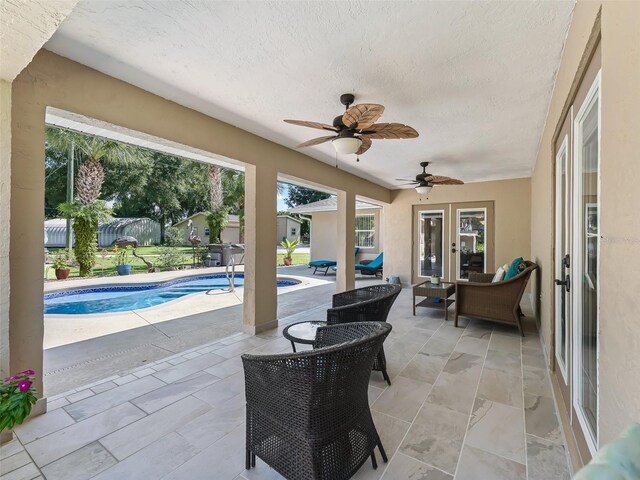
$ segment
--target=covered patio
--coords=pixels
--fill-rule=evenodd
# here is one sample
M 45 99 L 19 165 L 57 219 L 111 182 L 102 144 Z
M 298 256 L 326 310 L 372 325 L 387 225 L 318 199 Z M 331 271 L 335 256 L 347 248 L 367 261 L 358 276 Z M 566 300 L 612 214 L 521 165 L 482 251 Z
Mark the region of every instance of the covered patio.
M 451 479 L 503 478 L 508 479 L 568 478 L 569 467 L 565 442 L 555 409 L 550 380 L 544 366 L 541 347 L 532 317 L 527 317 L 527 336 L 522 338 L 512 329 L 478 321 L 464 322 L 464 328 L 456 328 L 438 312 L 429 311 L 412 317 L 410 291 L 405 289 L 392 308 L 393 337 L 385 343 L 391 386 L 386 385 L 379 372 L 373 372 L 368 391 L 373 417 L 390 460 L 375 471 L 367 461 L 353 478 L 372 479 L 430 478 Z M 48 398 L 48 412 L 16 429 L 18 439 L 2 447 L 2 461 L 25 479 L 40 473 L 49 480 L 77 478 L 126 478 L 203 479 L 212 478 L 221 479 L 284 479 L 258 458 L 255 469 L 246 472 L 241 461 L 245 435 L 244 384 L 240 355 L 291 352 L 290 342 L 282 337 L 282 330 L 291 323 L 324 317 L 327 304 L 320 303 L 300 313 L 281 318 L 278 327 L 254 336 L 240 333 L 173 355 L 130 371 Z
M 382 207 L 376 232 L 384 249 L 383 278 L 398 278 L 403 288 L 387 317 L 392 329 L 384 344 L 391 386 L 374 370 L 369 383 L 369 405 L 390 462 L 364 463 L 353 478 L 421 479 L 567 479 L 640 417 L 638 299 L 637 246 L 640 236 L 635 198 L 640 177 L 637 126 L 640 122 L 640 13 L 637 2 L 378 2 L 374 10 L 358 2 L 172 2 L 61 0 L 54 2 L 25 0 L 0 4 L 2 36 L 0 73 L 0 374 L 35 370 L 38 400 L 30 417 L 0 449 L 1 479 L 163 478 L 282 479 L 257 456 L 256 468 L 245 469 L 246 397 L 241 355 L 291 352 L 282 330 L 294 322 L 325 319 L 333 294 L 354 289 L 357 201 Z M 241 332 L 175 349 L 142 365 L 49 397 L 43 394 L 43 213 L 45 130 L 47 123 L 167 152 L 184 151 L 197 161 L 245 171 L 245 272 Z M 273 248 L 277 243 L 276 211 L 278 180 L 336 195 L 335 220 L 330 242 L 337 262 L 335 284 L 321 286 L 292 306 L 278 300 Z M 487 285 L 503 281 L 491 274 L 511 265 L 518 269 L 523 259 L 536 265 L 529 283 L 524 283 L 507 324 L 486 314 L 462 316 L 458 328 L 438 310 L 422 309 L 412 315 L 412 285 L 433 280 L 465 285 L 473 274 L 484 275 Z M 329 137 L 299 148 L 314 132 L 283 120 L 300 118 Z M 356 119 L 348 126 L 339 96 L 355 94 Z M 358 147 L 345 154 L 337 139 Z M 522 321 L 525 337 L 514 326 Z M 454 303 L 447 315 L 457 317 Z

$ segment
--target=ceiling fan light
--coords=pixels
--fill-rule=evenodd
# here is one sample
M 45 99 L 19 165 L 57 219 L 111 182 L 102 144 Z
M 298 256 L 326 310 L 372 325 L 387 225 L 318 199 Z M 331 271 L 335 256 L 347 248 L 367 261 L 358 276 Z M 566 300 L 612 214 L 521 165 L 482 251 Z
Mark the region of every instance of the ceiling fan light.
M 429 185 L 419 185 L 415 187 L 416 192 L 419 194 L 429 194 L 431 190 L 433 187 Z
M 361 146 L 362 142 L 361 138 L 353 137 L 338 137 L 332 141 L 332 145 L 333 145 L 337 153 L 344 154 L 355 154 Z

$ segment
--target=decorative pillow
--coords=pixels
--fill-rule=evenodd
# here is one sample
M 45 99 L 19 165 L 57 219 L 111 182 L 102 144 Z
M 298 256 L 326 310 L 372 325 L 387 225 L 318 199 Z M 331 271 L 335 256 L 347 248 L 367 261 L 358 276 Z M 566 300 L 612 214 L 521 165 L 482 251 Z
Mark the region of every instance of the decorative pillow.
M 510 265 L 504 277 L 504 281 L 514 277 L 524 269 L 520 265 L 524 266 L 524 262 L 522 257 L 517 257 L 519 258 L 514 259 Z
M 499 267 L 496 272 L 492 280 L 493 284 L 494 283 L 502 281 L 506 273 L 504 268 L 503 267 Z

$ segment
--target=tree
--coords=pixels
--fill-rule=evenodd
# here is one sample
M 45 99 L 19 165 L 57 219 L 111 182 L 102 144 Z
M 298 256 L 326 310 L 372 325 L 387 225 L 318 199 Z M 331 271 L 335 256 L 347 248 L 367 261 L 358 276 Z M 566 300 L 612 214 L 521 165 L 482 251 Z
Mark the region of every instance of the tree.
M 76 155 L 82 160 L 75 179 L 75 189 L 78 202 L 83 205 L 87 205 L 97 200 L 100 196 L 105 176 L 103 164 L 117 165 L 130 168 L 138 166 L 150 157 L 150 152 L 145 149 L 99 137 L 97 137 L 55 127 L 46 127 L 46 143 L 60 152 L 65 152 L 74 147 Z
M 288 194 L 284 201 L 290 209 L 297 206 L 304 205 L 328 198 L 331 196 L 329 194 L 299 186 L 289 185 Z
M 76 201 L 69 202 L 60 204 L 59 211 L 64 217 L 73 219 L 76 244 L 74 251 L 75 257 L 79 264 L 79 275 L 82 277 L 91 275 L 92 270 L 96 263 L 97 241 L 97 233 L 99 224 L 111 220 L 110 211 L 103 200 L 96 200 L 86 205 Z
M 115 216 L 132 217 L 147 217 L 159 221 L 161 242 L 165 243 L 165 230 L 168 223 L 172 224 L 184 218 L 182 199 L 189 195 L 183 174 L 185 159 L 155 152 L 153 156 L 153 160 L 149 169 L 145 169 L 138 186 L 126 189 L 116 195 L 117 201 L 114 207 Z
M 209 239 L 210 243 L 221 243 L 221 235 L 228 222 L 228 218 L 229 208 L 223 204 L 223 195 L 222 170 L 219 166 L 212 164 L 208 165 L 207 175 L 209 186 L 210 204 L 210 208 L 207 214 L 207 219 L 209 230 Z
M 67 152 L 73 147 L 75 155 L 82 160 L 75 179 L 76 198 L 63 203 L 59 207 L 60 212 L 73 220 L 76 240 L 75 255 L 80 267 L 80 276 L 87 276 L 91 274 L 97 250 L 97 236 L 99 223 L 106 221 L 111 213 L 105 202 L 99 199 L 105 177 L 102 162 L 113 165 L 131 167 L 137 166 L 149 159 L 149 151 L 129 145 L 56 127 L 47 127 L 46 132 L 47 147 L 56 149 L 59 153 Z

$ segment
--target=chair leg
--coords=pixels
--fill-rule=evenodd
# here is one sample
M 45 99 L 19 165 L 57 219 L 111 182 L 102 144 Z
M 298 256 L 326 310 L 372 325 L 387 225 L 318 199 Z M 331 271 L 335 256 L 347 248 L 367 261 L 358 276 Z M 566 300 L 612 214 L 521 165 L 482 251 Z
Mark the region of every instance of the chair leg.
M 384 463 L 387 463 L 388 461 L 388 460 L 387 456 L 380 439 L 378 439 L 378 443 L 377 444 L 382 458 Z
M 520 317 L 519 317 L 516 312 L 515 319 L 521 337 L 523 337 L 525 336 L 523 330 Z
M 249 449 L 246 449 L 246 462 L 245 466 L 247 470 L 251 469 L 251 464 L 250 460 L 251 456 L 251 453 Z
M 251 466 L 254 467 L 255 467 L 256 461 L 256 456 L 252 451 L 251 454 Z
M 372 450 L 371 457 L 371 458 L 373 469 L 377 469 L 377 463 L 374 450 L 373 452 Z
M 383 377 L 386 382 L 387 382 L 390 387 L 391 383 L 391 382 L 387 372 L 385 367 L 385 369 L 382 370 Z

